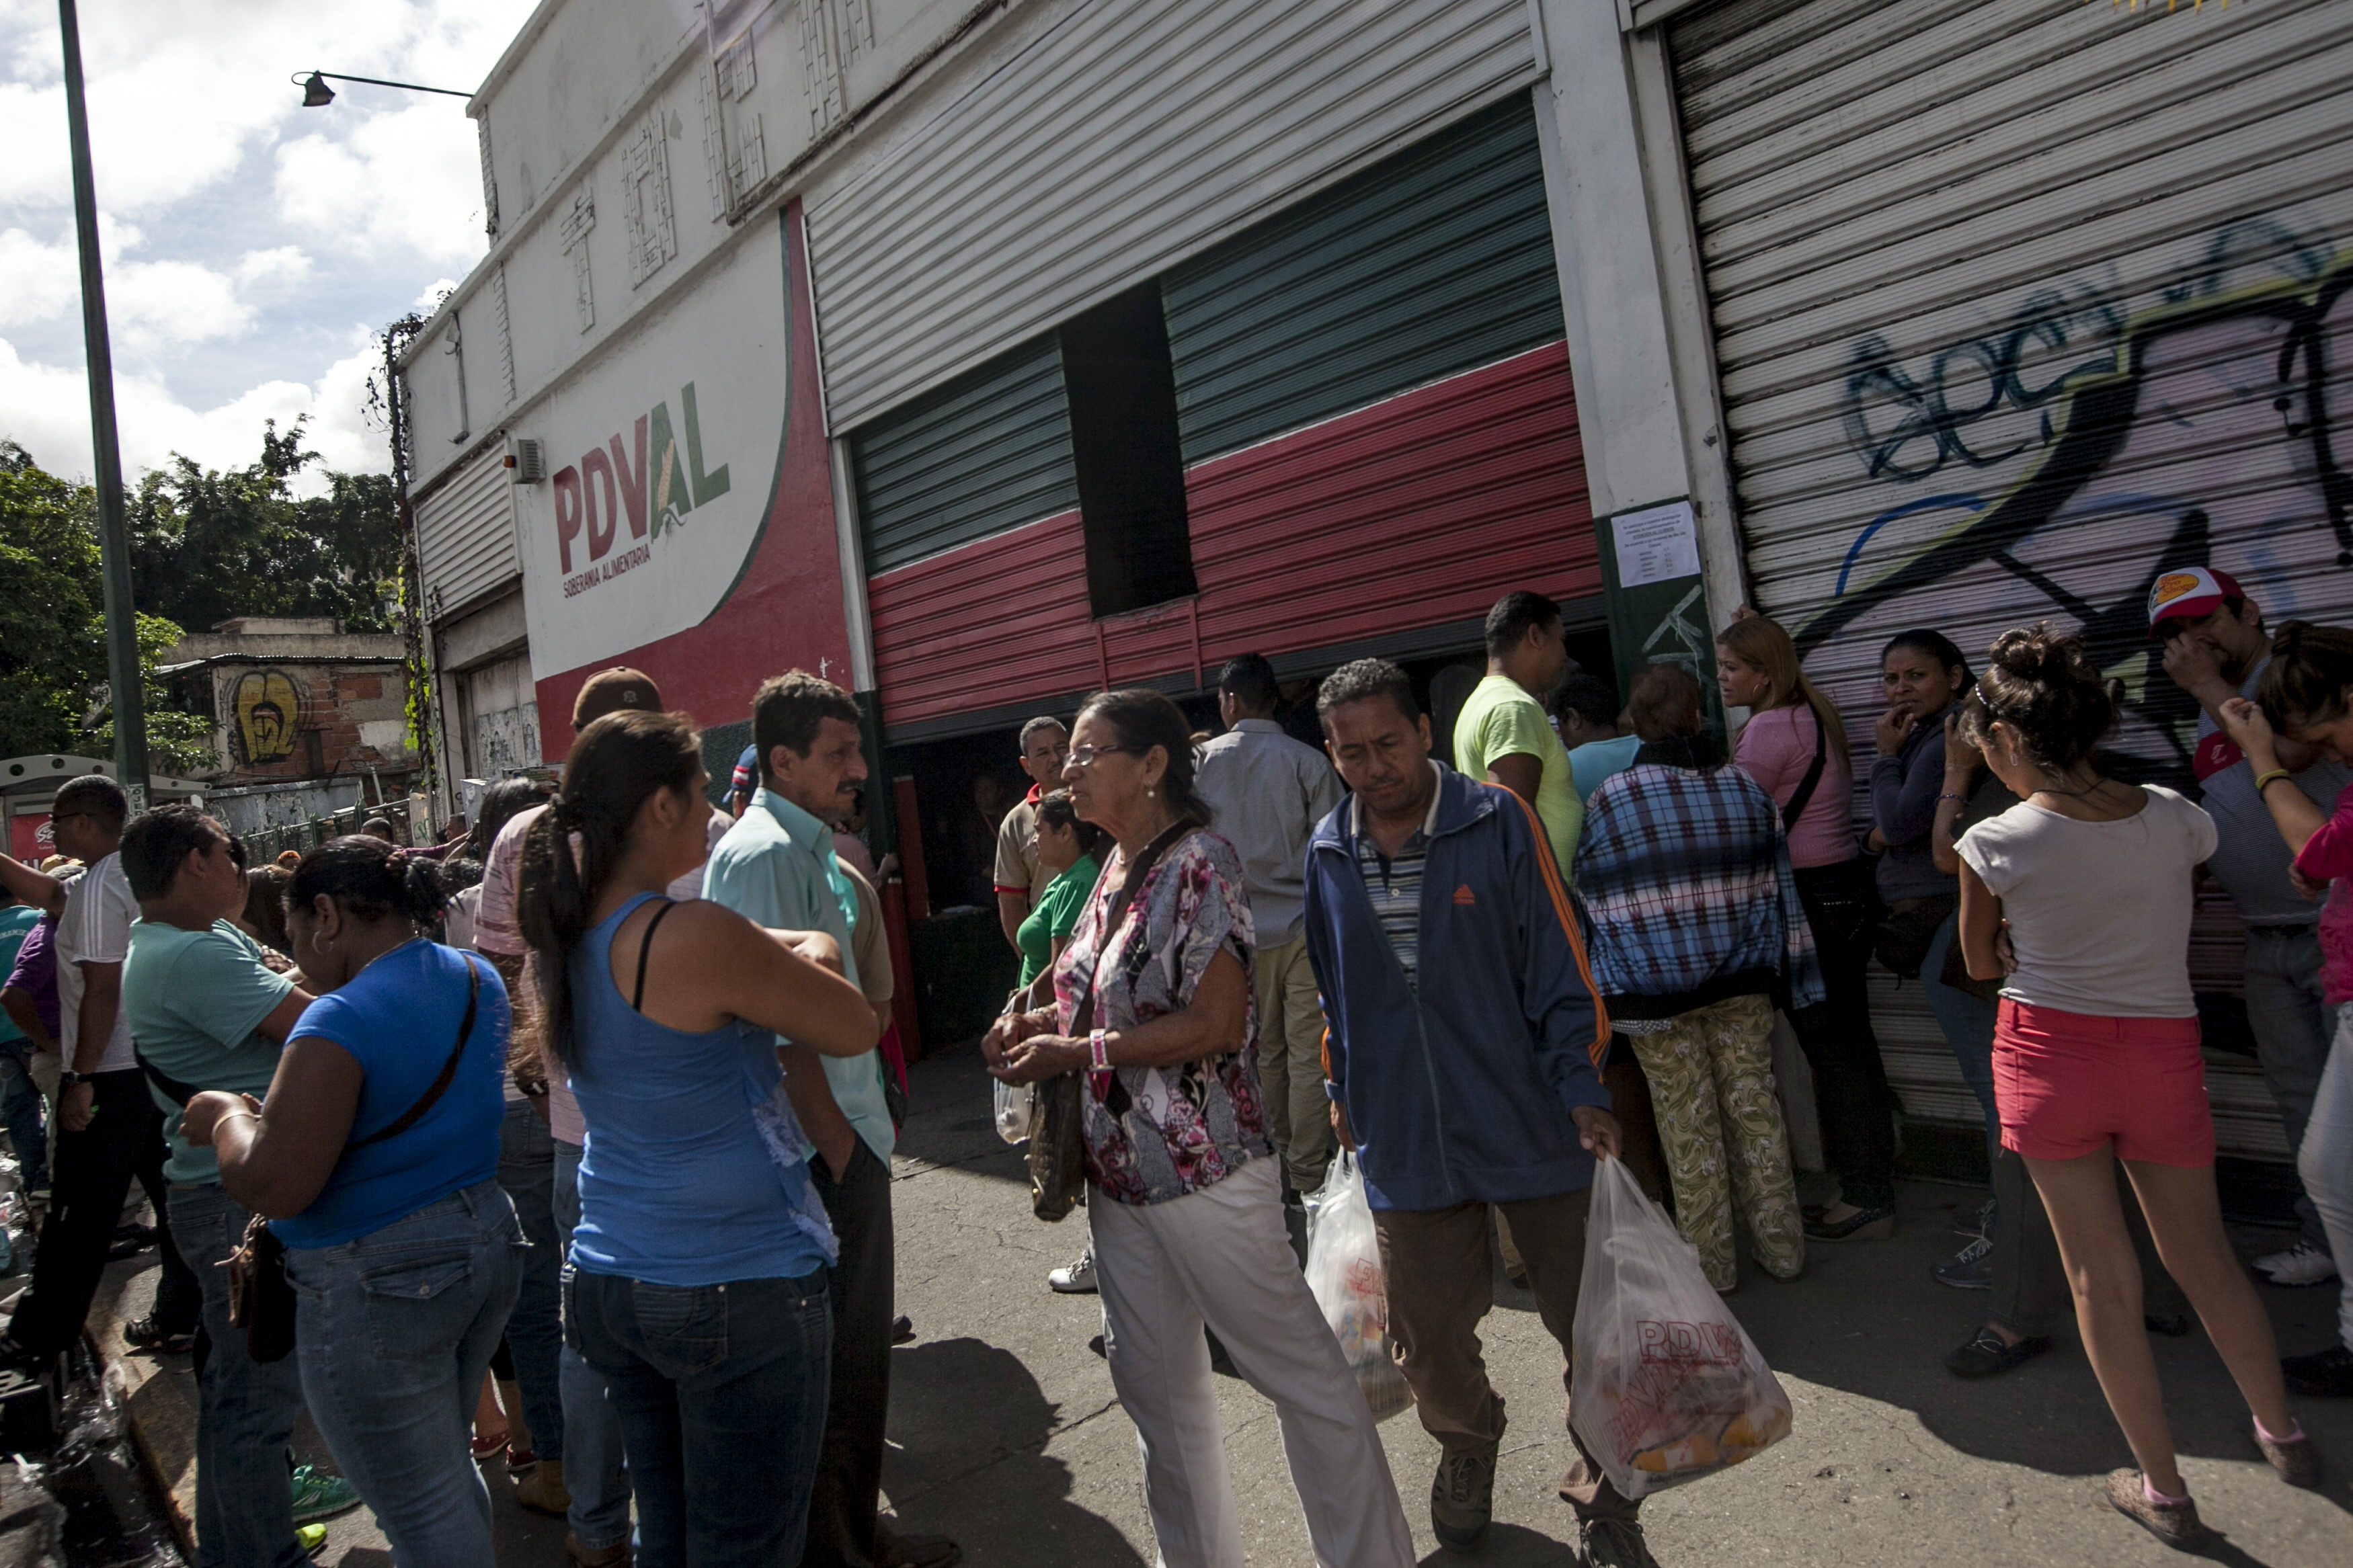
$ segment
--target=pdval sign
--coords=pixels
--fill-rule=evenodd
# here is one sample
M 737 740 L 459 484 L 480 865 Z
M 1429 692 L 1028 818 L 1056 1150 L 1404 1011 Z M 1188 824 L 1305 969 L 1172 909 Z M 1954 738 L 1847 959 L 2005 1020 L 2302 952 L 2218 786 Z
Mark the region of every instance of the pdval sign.
M 542 439 L 553 473 L 548 482 L 514 488 L 533 675 L 543 680 L 566 670 L 613 663 L 718 614 L 757 549 L 771 501 L 789 405 L 788 327 L 779 229 L 740 237 L 723 260 L 600 348 L 517 431 Z

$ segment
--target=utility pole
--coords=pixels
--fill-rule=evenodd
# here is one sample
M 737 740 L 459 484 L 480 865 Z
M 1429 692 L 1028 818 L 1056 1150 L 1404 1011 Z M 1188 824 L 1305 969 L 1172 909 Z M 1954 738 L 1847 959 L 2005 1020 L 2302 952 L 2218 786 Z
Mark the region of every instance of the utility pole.
M 130 563 L 93 175 L 75 0 L 59 0 L 59 7 L 93 438 L 93 460 L 101 556 L 116 773 L 134 815 L 146 809 L 148 776 L 142 683 Z

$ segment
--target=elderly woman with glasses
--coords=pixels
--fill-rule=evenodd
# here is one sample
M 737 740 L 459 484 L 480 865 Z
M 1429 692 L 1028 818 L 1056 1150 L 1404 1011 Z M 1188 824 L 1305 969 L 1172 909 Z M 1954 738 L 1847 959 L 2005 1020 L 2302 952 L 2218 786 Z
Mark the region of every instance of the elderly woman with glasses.
M 1203 1326 L 1218 1335 L 1242 1376 L 1274 1404 L 1317 1562 L 1339 1568 L 1411 1563 L 1414 1551 L 1367 1404 L 1301 1275 L 1282 1218 L 1280 1177 L 1254 1066 L 1253 931 L 1239 859 L 1195 789 L 1188 723 L 1173 701 L 1151 690 L 1099 693 L 1079 714 L 1063 776 L 1077 815 L 1113 840 L 1110 858 L 1053 969 L 1054 1005 L 1002 1019 L 983 1044 L 994 1074 L 1016 1084 L 1083 1072 L 1083 1125 L 1096 1274 L 1103 1304 L 1105 1355 L 1121 1401 L 1138 1429 L 1148 1504 L 1163 1563 L 1176 1568 L 1240 1563 L 1243 1552 Z

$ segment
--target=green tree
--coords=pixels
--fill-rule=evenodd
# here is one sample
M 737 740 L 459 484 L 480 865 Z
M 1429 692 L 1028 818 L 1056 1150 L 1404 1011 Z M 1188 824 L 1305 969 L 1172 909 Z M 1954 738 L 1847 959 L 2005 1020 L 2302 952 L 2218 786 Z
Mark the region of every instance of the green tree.
M 324 471 L 325 494 L 297 499 L 290 482 L 320 458 L 305 447 L 300 419 L 283 434 L 266 425 L 259 460 L 241 469 L 208 470 L 176 454 L 170 468 L 147 474 L 127 500 L 152 771 L 175 774 L 208 772 L 218 763 L 208 740 L 214 724 L 153 674 L 185 627 L 202 630 L 237 616 L 332 616 L 352 630 L 389 631 L 397 591 L 399 544 L 389 479 Z M 0 441 L 0 756 L 54 750 L 111 754 L 112 742 L 94 488 L 46 473 L 14 442 Z

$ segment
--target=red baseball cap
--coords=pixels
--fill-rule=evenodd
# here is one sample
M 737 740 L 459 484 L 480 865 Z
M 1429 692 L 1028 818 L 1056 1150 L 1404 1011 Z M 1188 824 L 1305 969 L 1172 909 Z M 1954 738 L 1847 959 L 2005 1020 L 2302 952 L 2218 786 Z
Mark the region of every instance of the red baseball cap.
M 2191 566 L 2160 574 L 2149 590 L 2148 607 L 2151 637 L 2159 637 L 2161 625 L 2168 619 L 2200 619 L 2221 607 L 2227 600 L 2242 600 L 2245 596 L 2236 579 L 2216 568 Z

